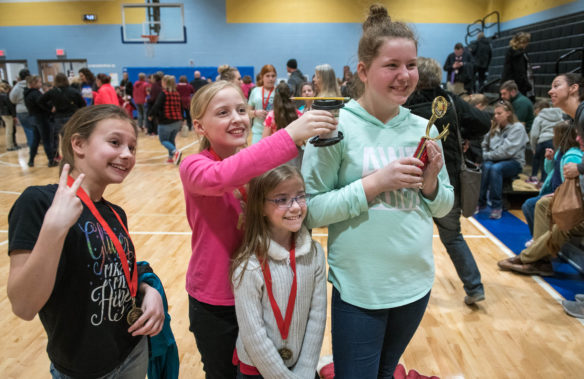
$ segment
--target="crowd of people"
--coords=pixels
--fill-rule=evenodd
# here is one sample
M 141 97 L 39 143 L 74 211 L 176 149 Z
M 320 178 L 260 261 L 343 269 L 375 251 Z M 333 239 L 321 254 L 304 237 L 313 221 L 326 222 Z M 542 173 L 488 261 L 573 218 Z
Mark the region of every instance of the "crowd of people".
M 434 223 L 464 287 L 466 305 L 473 306 L 486 299 L 480 271 L 461 231 L 461 165 L 464 159 L 483 169 L 477 212 L 489 206 L 491 220 L 503 217 L 502 182 L 523 172 L 528 147 L 534 151 L 530 181 L 535 183 L 542 169 L 540 194 L 523 205 L 533 239 L 520 255 L 499 262 L 500 268 L 525 274 L 554 275 L 550 259 L 570 237 L 584 236 L 584 223 L 568 231 L 550 225 L 546 215 L 554 190 L 567 178 L 583 178 L 584 83 L 580 74 L 563 74 L 555 78 L 550 89 L 551 105 L 541 100 L 532 107 L 529 84 L 518 77 L 525 54 L 525 35 L 513 40 L 508 56 L 512 66 L 500 87 L 500 98 L 492 105 L 483 94 L 464 95 L 483 85 L 492 53 L 483 34 L 468 50 L 459 43 L 442 67 L 434 58 L 418 57 L 418 39 L 405 23 L 392 20 L 383 6 L 371 5 L 359 43 L 356 73 L 347 68 L 338 80 L 330 64 L 318 65 L 310 82 L 299 69 L 295 58 L 287 62 L 289 81 L 278 83 L 274 65 L 263 65 L 255 83 L 232 66 L 220 66 L 217 79 L 210 83 L 196 70 L 193 81 L 158 72 L 131 82 L 125 73 L 119 87 L 113 88 L 110 76 L 83 68 L 72 85 L 64 74 L 57 74 L 52 88 L 42 93 L 42 80 L 23 69 L 14 88 L 0 84 L 0 109 L 6 128 L 6 149 L 16 150 L 15 119 L 24 127 L 32 167 L 41 140 L 50 166 L 60 164 L 59 184 L 28 187 L 15 203 L 9 214 L 9 244 L 10 266 L 7 289 L 14 314 L 29 321 L 38 313 L 47 334 L 52 377 L 144 377 L 148 371 L 148 340 L 162 335 L 172 341 L 163 289 L 143 279 L 153 268 L 139 264 L 122 208 L 102 198 L 107 185 L 123 182 L 134 166 L 138 133 L 157 134 L 168 155 L 167 162 L 178 165 L 192 237 L 186 280 L 190 326 L 207 378 L 315 378 L 326 322 L 326 266 L 333 287 L 331 309 L 334 372 L 337 378 L 391 377 L 425 313 L 434 280 L 432 233 Z M 441 95 L 450 103 L 446 114 L 429 130 L 424 161 L 412 156 L 432 114 L 432 101 Z M 174 139 L 182 127 L 192 128 L 200 139 L 200 151 L 183 159 Z M 318 108 L 311 97 L 337 97 L 350 95 L 338 116 Z M 337 143 L 323 148 L 306 141 L 337 130 L 345 137 Z M 118 293 L 104 315 L 95 293 L 105 285 Z M 175 378 L 178 355 L 175 347 L 156 370 Z M 328 256 L 312 238 L 310 228 L 328 226 Z M 563 304 L 568 314 L 584 318 L 584 305 L 580 296 Z M 435 139 L 449 126 L 450 137 L 442 142 Z M 442 85 L 442 70 L 447 72 L 446 90 Z M 61 310 L 76 309 L 73 315 Z M 99 350 L 99 360 L 91 358 Z

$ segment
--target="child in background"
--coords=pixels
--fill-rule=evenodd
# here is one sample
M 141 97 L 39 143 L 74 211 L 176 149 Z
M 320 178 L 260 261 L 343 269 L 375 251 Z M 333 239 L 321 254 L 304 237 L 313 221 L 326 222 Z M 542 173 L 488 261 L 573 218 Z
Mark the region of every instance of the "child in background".
M 546 179 L 547 174 L 544 168 L 545 155 L 547 149 L 553 149 L 554 125 L 562 121 L 563 111 L 559 108 L 552 108 L 549 100 L 546 99 L 537 101 L 534 106 L 534 112 L 536 116 L 533 122 L 530 134 L 530 144 L 533 154 L 531 175 L 526 181 L 533 184 L 541 183 L 537 177 L 538 171 L 541 170 L 541 182 L 543 183 Z
M 135 164 L 137 129 L 133 122 L 120 107 L 111 105 L 98 105 L 79 109 L 64 127 L 60 184 L 28 187 L 17 200 L 9 213 L 9 245 L 10 267 L 7 290 L 14 314 L 26 320 L 31 320 L 38 314 L 48 337 L 47 352 L 51 361 L 52 378 L 75 377 L 104 377 L 145 378 L 148 366 L 148 343 L 145 335 L 153 336 L 159 333 L 164 323 L 164 312 L 161 298 L 157 290 L 144 283 L 138 283 L 135 248 L 128 233 L 126 215 L 120 206 L 109 203 L 102 197 L 108 185 L 122 182 Z M 135 299 L 138 293 L 142 301 Z
M 306 82 L 302 84 L 301 89 L 301 96 L 304 97 L 314 97 L 315 95 L 313 84 L 310 82 Z M 313 101 L 314 100 L 305 100 L 305 104 L 300 107 L 299 111 L 303 113 L 311 109 Z
M 297 146 L 306 139 L 335 129 L 337 123 L 331 113 L 324 111 L 311 111 L 272 135 L 245 149 L 250 127 L 247 104 L 239 86 L 227 81 L 219 81 L 203 87 L 196 92 L 191 104 L 191 114 L 195 131 L 201 136 L 200 153 L 187 157 L 179 167 L 185 196 L 187 216 L 192 232 L 192 254 L 187 271 L 186 287 L 189 297 L 190 329 L 194 334 L 207 378 L 234 378 L 237 369 L 231 364 L 238 332 L 233 293 L 229 274 L 231 261 L 242 240 L 244 223 L 243 210 L 247 196 L 246 184 L 253 178 L 294 158 L 298 154 Z
M 250 117 L 253 121 L 252 128 L 252 144 L 257 143 L 262 137 L 264 127 L 263 123 L 269 111 L 273 109 L 273 103 L 275 94 L 274 91 L 277 74 L 274 66 L 268 64 L 263 66 L 258 76 L 257 86 L 252 89 L 249 96 Z
M 298 169 L 284 164 L 250 181 L 246 216 L 247 223 L 242 244 L 235 256 L 232 267 L 232 278 L 239 331 L 233 363 L 238 366 L 238 371 L 245 375 L 260 375 L 265 378 L 314 378 L 321 348 L 326 320 L 326 270 L 324 253 L 319 243 L 312 240 L 308 230 L 302 225 L 307 209 L 307 198 L 302 177 Z

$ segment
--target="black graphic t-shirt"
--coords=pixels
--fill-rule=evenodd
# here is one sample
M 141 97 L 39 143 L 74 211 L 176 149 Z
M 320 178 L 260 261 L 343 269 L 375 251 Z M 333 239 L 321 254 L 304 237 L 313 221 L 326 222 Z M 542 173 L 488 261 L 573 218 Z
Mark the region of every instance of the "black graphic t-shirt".
M 40 311 L 39 316 L 48 336 L 47 352 L 51 361 L 60 372 L 73 377 L 94 378 L 107 374 L 124 361 L 141 337 L 133 337 L 128 332 L 126 317 L 131 308 L 132 302 L 119 256 L 109 237 L 87 207 L 84 205 L 82 214 L 67 234 L 59 263 L 55 284 L 50 298 Z M 9 253 L 15 250 L 32 250 L 37 240 L 44 217 L 54 198 L 58 185 L 28 187 L 14 204 L 9 214 Z M 130 272 L 134 267 L 135 254 L 133 245 L 105 200 L 93 203 L 119 239 L 128 257 Z M 120 207 L 110 204 L 123 221 L 127 225 L 126 215 Z

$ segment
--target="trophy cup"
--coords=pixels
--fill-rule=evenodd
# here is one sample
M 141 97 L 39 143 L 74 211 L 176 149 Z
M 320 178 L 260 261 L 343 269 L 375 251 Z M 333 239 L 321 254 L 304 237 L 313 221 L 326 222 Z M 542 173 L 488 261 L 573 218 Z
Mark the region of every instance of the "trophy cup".
M 430 137 L 431 127 L 436 120 L 443 117 L 447 113 L 448 104 L 447 100 L 443 96 L 438 96 L 433 100 L 432 105 L 432 115 L 427 125 L 426 132 L 425 136 L 421 137 L 421 139 L 414 154 L 414 157 L 421 160 L 424 165 L 422 168 L 425 167 L 428 162 L 428 157 L 426 147 L 426 143 L 429 139 L 435 141 L 444 138 L 445 140 L 449 132 L 449 124 L 446 125 L 441 133 L 436 137 Z
M 291 100 L 313 100 L 312 109 L 317 110 L 326 110 L 333 114 L 333 115 L 338 121 L 340 109 L 344 107 L 344 102 L 350 99 L 349 98 L 339 97 L 292 97 Z M 343 133 L 337 130 L 332 131 L 332 132 L 313 137 L 308 141 L 317 147 L 331 146 L 339 142 L 343 139 Z

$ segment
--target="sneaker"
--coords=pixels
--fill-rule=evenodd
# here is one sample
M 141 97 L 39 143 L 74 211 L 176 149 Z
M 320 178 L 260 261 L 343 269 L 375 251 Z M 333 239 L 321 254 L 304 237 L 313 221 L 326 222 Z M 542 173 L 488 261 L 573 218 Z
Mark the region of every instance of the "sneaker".
M 493 209 L 490 214 L 489 217 L 491 219 L 496 220 L 501 219 L 502 215 L 502 209 Z
M 464 303 L 469 306 L 474 304 L 477 302 L 485 300 L 485 296 L 484 293 L 477 293 L 479 294 L 471 295 L 466 295 L 464 299 Z
M 525 181 L 526 183 L 535 184 L 539 183 L 539 181 L 537 177 L 535 176 L 531 176 L 526 180 Z
M 475 215 L 479 213 L 486 208 L 486 206 L 482 206 L 478 205 L 477 206 L 475 210 L 475 214 L 474 212 Z
M 63 159 L 62 158 L 60 155 L 57 155 L 54 157 L 54 161 L 58 163 L 59 162 Z
M 30 160 L 28 162 L 28 167 L 34 167 L 34 161 Z
M 166 163 L 174 163 L 174 162 L 173 158 L 168 158 L 166 161 Z
M 561 302 L 565 312 L 569 315 L 573 317 L 580 318 L 584 318 L 584 303 L 581 302 L 564 300 Z
M 530 263 L 523 263 L 518 255 L 514 257 L 510 258 L 500 261 L 497 263 L 500 268 L 505 271 L 511 271 L 527 275 L 553 276 L 554 274 L 552 263 L 549 259 L 543 259 Z
M 534 240 L 532 239 L 531 239 L 530 240 L 526 242 L 524 246 L 526 247 L 524 248 L 528 248 L 533 244 Z
M 54 167 L 59 165 L 59 162 L 58 162 L 54 160 L 53 160 L 48 163 L 48 167 Z
M 576 294 L 575 297 L 575 299 L 577 302 L 584 303 L 584 294 Z
M 182 157 L 182 152 L 177 149 L 173 155 L 173 162 L 175 165 L 179 165 Z

